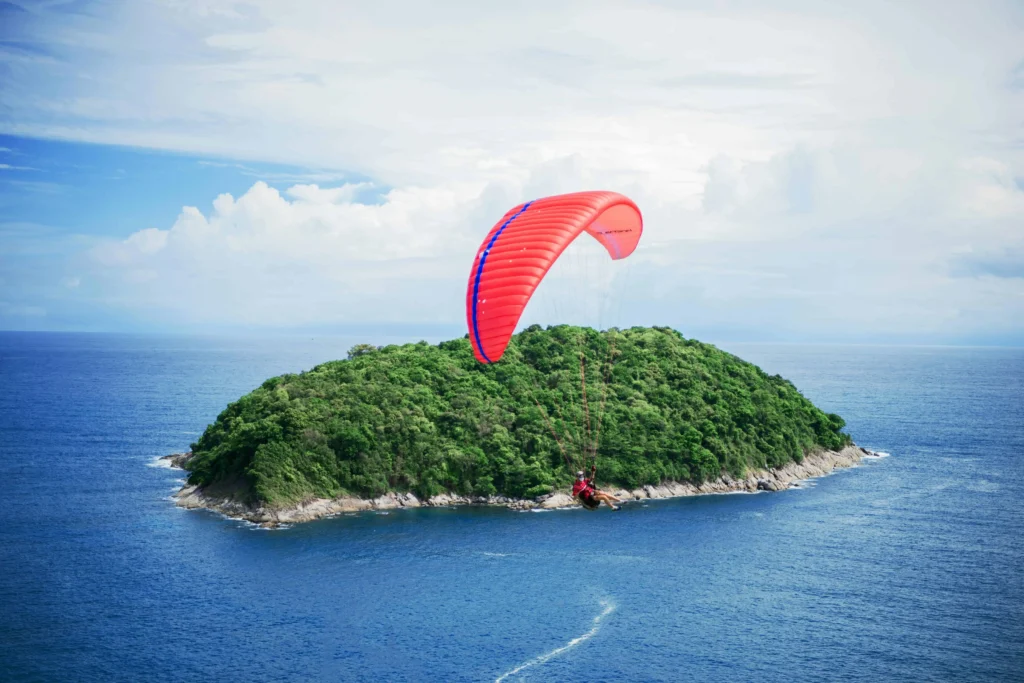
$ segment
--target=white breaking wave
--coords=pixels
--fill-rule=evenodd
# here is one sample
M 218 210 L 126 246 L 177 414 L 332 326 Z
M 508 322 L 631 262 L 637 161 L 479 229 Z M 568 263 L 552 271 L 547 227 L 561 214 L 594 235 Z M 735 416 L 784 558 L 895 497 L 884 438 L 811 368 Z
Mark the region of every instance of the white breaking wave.
M 585 633 L 571 640 L 567 644 L 519 665 L 495 679 L 495 683 L 500 683 L 509 677 L 529 668 L 542 664 L 592 638 L 599 630 L 602 620 L 616 609 L 616 605 L 608 600 L 601 600 L 600 604 L 603 608 L 601 613 L 594 617 L 591 629 Z
M 167 469 L 176 469 L 169 459 L 165 459 L 161 456 L 157 456 L 145 464 L 147 467 Z

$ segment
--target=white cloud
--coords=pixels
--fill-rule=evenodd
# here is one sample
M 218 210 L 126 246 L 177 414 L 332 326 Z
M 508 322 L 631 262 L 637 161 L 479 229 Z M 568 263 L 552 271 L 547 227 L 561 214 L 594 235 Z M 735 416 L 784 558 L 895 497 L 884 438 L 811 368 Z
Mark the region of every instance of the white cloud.
M 389 191 L 381 204 L 362 204 L 353 200 L 360 184 L 329 188 L 298 184 L 283 194 L 259 181 L 240 197 L 218 196 L 209 215 L 187 206 L 168 230 L 150 228 L 136 232 L 123 241 L 109 241 L 92 248 L 93 276 L 106 282 L 105 290 L 117 292 L 115 303 L 140 307 L 155 305 L 189 322 L 224 321 L 294 325 L 366 320 L 431 320 L 438 308 L 431 300 L 438 280 L 446 280 L 452 259 L 472 254 L 474 236 L 465 219 L 482 202 L 480 188 L 450 188 L 446 191 L 411 188 Z
M 1024 177 L 1014 175 L 1013 169 L 1009 164 L 997 159 L 982 157 L 967 159 L 962 165 L 966 176 L 963 188 L 963 200 L 962 211 L 965 218 L 1015 218 L 1019 220 L 1024 219 Z M 1024 231 L 1024 225 L 1020 225 L 1019 237 Z
M 854 325 L 876 331 L 999 331 L 1023 316 L 1020 278 L 992 276 L 962 278 L 964 254 L 1017 254 L 1024 240 L 1024 169 L 1021 7 L 1010 3 L 775 3 L 772 10 L 668 3 L 360 4 L 191 1 L 123 4 L 86 15 L 44 11 L 20 36 L 68 57 L 24 63 L 0 77 L 6 100 L 0 131 L 153 147 L 242 159 L 285 162 L 319 170 L 283 193 L 259 182 L 241 197 L 219 196 L 208 213 L 186 208 L 172 225 L 143 230 L 92 251 L 110 305 L 163 308 L 180 317 L 297 323 L 329 319 L 458 319 L 467 264 L 481 235 L 510 205 L 534 196 L 593 187 L 617 189 L 635 198 L 646 213 L 647 233 L 636 261 L 643 264 L 644 298 L 630 308 L 643 322 L 715 327 L 778 325 L 802 334 Z M 359 183 L 330 187 L 333 168 L 353 172 L 389 190 L 379 204 L 361 204 Z
M 158 252 L 163 249 L 167 242 L 168 232 L 153 228 L 147 228 L 134 233 L 124 240 L 117 242 L 104 242 L 92 248 L 92 253 L 97 262 L 106 266 L 119 266 L 130 265 L 140 257 Z

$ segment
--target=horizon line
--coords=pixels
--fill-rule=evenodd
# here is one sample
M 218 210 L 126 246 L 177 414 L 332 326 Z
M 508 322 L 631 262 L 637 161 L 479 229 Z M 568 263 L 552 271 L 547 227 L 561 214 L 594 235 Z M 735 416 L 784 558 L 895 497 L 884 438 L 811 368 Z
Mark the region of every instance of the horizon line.
M 422 337 L 415 339 L 415 328 L 437 328 L 427 335 L 451 334 L 441 329 L 458 325 L 426 323 L 374 323 L 370 324 L 354 324 L 352 330 L 310 331 L 283 329 L 187 331 L 152 330 L 48 330 L 0 329 L 0 335 L 69 335 L 198 338 L 247 338 L 256 339 L 308 337 L 312 339 L 321 338 L 328 339 L 360 336 L 372 332 L 367 328 L 373 325 L 381 326 L 376 331 L 385 335 L 406 337 L 409 344 L 427 340 Z M 810 346 L 916 348 L 1006 349 L 1011 350 L 1024 349 L 1024 343 L 984 342 L 966 342 L 962 343 L 907 341 L 873 341 L 795 340 L 700 337 L 688 336 L 672 325 L 630 325 L 616 328 L 624 331 L 633 327 L 668 327 L 681 333 L 687 338 L 714 345 L 729 344 L 751 344 L 781 346 Z M 466 337 L 467 333 L 447 338 L 442 341 Z M 413 328 L 404 330 L 392 329 L 398 326 Z

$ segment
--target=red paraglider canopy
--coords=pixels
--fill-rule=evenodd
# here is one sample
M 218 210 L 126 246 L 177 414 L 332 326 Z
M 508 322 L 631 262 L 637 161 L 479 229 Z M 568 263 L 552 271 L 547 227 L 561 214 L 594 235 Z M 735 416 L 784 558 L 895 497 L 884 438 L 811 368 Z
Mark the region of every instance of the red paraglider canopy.
M 634 251 L 642 233 L 642 216 L 635 202 L 620 194 L 604 191 L 590 191 L 547 197 L 513 207 L 490 231 L 479 248 L 470 273 L 467 289 L 466 310 L 470 339 L 477 361 L 491 363 L 500 360 L 528 302 L 545 275 L 566 248 L 583 232 L 589 233 L 603 245 L 613 260 L 626 258 Z

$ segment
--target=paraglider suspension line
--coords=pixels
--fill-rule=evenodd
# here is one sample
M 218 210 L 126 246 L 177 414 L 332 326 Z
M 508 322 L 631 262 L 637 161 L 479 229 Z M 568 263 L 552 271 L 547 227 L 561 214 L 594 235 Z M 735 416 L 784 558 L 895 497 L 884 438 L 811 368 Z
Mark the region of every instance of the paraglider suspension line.
M 582 396 L 582 400 L 585 416 L 586 441 L 583 445 L 584 449 L 582 455 L 585 467 L 588 457 L 588 453 L 591 449 L 591 424 L 589 408 L 586 390 L 585 358 L 581 351 L 580 358 L 581 392 Z
M 592 456 L 595 466 L 596 464 L 597 451 L 599 447 L 599 438 L 602 424 L 605 413 L 608 389 L 611 373 L 611 366 L 614 356 L 614 340 L 609 343 L 609 358 L 605 368 L 604 381 L 602 388 L 602 395 L 593 445 L 593 451 Z

